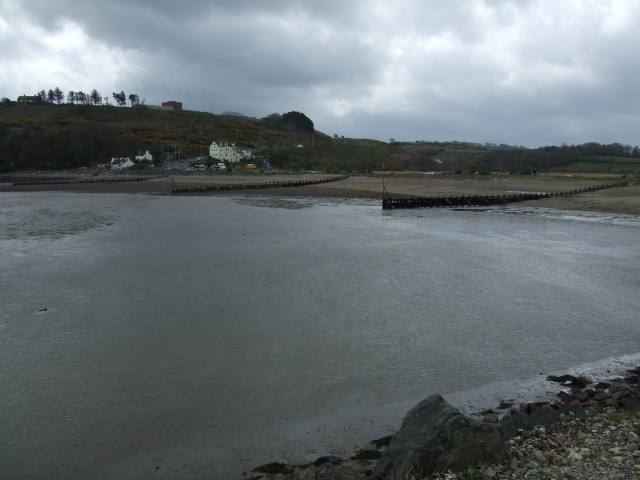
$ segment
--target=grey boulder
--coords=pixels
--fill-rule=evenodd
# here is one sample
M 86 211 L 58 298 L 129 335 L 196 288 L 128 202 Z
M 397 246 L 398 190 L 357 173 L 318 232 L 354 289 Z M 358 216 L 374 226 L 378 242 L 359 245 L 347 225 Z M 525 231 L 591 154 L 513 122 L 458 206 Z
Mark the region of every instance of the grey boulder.
M 376 464 L 374 472 L 378 478 L 404 478 L 410 475 L 428 475 L 436 471 L 450 470 L 459 472 L 473 466 L 494 462 L 504 455 L 506 447 L 497 425 L 485 424 L 466 417 L 458 410 L 450 405 L 439 395 L 434 395 L 422 401 L 408 413 L 402 422 L 402 426 Z

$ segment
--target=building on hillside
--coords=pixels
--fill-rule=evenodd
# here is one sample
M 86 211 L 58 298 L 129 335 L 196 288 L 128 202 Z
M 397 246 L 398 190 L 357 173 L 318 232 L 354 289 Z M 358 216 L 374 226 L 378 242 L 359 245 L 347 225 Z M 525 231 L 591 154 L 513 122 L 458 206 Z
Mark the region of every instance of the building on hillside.
M 37 95 L 32 96 L 22 95 L 24 96 L 19 96 L 17 99 L 17 103 L 24 104 L 38 104 L 42 103 L 42 101 L 41 97 Z
M 228 161 L 232 163 L 237 163 L 245 159 L 253 158 L 253 150 L 249 148 L 245 148 L 237 147 L 234 143 L 222 142 L 214 142 L 210 143 L 209 152 L 210 157 L 219 160 Z
M 153 156 L 147 149 L 144 153 L 140 152 L 135 156 L 135 160 L 136 162 L 147 161 L 152 162 L 153 160 Z
M 146 104 L 142 105 L 138 105 L 133 108 L 144 108 L 152 110 L 165 111 L 170 111 L 174 110 L 172 108 L 158 105 Z
M 176 111 L 181 111 L 183 110 L 183 106 L 182 102 L 175 101 L 171 100 L 171 101 L 162 102 L 160 106 Z
M 239 151 L 243 159 L 251 159 L 254 157 L 253 150 L 254 149 L 246 148 L 239 148 Z
M 136 164 L 128 157 L 113 157 L 111 160 L 111 170 L 122 170 L 130 168 Z

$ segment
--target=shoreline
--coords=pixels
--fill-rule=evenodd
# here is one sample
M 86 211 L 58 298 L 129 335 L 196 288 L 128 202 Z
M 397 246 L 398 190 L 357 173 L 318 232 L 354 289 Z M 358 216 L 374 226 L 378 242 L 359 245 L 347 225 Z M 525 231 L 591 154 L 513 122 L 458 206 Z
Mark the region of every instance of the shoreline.
M 589 378 L 579 374 L 546 375 L 546 381 L 560 389 L 550 400 L 521 402 L 502 400 L 499 405 L 476 412 L 479 418 L 466 415 L 450 405 L 439 395 L 434 395 L 421 402 L 406 415 L 401 428 L 396 433 L 373 440 L 348 457 L 324 455 L 309 463 L 289 464 L 277 461 L 257 466 L 251 471 L 242 473 L 242 478 L 249 480 L 339 479 L 352 480 L 378 479 L 411 480 L 450 480 L 530 478 L 541 473 L 566 475 L 568 479 L 591 478 L 578 474 L 595 469 L 599 475 L 606 473 L 622 476 L 596 478 L 627 479 L 626 473 L 640 476 L 640 366 L 624 369 L 623 374 L 604 378 Z M 437 408 L 449 408 L 477 428 L 490 429 L 494 434 L 499 432 L 502 448 L 476 464 L 467 462 L 468 451 L 438 438 L 435 451 L 447 459 L 449 468 L 425 469 L 423 475 L 415 476 L 415 452 L 434 447 L 418 447 L 410 441 L 399 447 L 397 439 L 404 436 L 411 417 L 422 404 L 433 401 L 437 396 L 442 404 Z M 629 449 L 624 447 L 628 437 L 610 435 L 602 446 L 597 439 L 584 437 L 585 425 L 595 434 L 597 428 L 607 433 L 622 432 L 621 423 L 636 440 Z M 403 448 L 408 451 L 407 456 L 414 469 L 396 462 L 393 472 L 384 467 Z M 449 450 L 460 449 L 456 454 L 463 468 L 456 468 Z M 428 458 L 429 465 L 438 465 L 438 458 Z M 611 448 L 616 448 L 614 461 L 610 462 Z M 557 439 L 571 439 L 570 445 Z M 419 427 L 423 430 L 432 427 L 426 424 Z M 609 442 L 618 445 L 610 448 Z
M 123 193 L 171 196 L 211 196 L 246 197 L 326 198 L 336 200 L 382 200 L 383 196 L 382 191 L 373 191 L 354 188 L 341 188 L 325 184 L 305 186 L 280 187 L 251 190 L 239 190 L 208 192 L 198 192 L 172 195 L 170 182 L 140 181 L 142 182 L 115 182 L 37 185 L 20 185 L 0 184 L 0 193 L 53 192 L 88 193 Z M 509 206 L 548 208 L 561 210 L 607 214 L 621 214 L 635 216 L 640 216 L 640 184 L 624 187 L 618 187 L 602 191 L 590 192 L 567 197 L 560 197 L 526 201 L 504 205 Z M 402 193 L 393 193 L 396 198 L 411 196 Z

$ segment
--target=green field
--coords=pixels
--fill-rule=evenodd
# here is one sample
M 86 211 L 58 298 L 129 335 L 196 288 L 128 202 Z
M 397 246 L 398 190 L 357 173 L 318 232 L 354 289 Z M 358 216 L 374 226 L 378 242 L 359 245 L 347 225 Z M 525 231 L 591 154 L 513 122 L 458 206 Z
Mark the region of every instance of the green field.
M 565 166 L 552 168 L 550 171 L 555 172 L 594 173 L 630 174 L 640 174 L 640 158 L 630 157 L 612 157 L 599 156 L 588 159 L 575 162 Z

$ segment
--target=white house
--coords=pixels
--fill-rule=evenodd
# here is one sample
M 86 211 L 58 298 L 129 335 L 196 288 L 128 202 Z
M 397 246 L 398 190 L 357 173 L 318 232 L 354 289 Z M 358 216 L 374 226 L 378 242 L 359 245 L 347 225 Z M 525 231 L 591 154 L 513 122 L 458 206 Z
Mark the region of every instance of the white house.
M 249 159 L 253 158 L 253 150 L 249 148 L 239 148 L 239 151 L 243 159 Z
M 128 157 L 115 157 L 111 159 L 111 170 L 121 170 L 131 168 L 136 164 Z
M 253 151 L 250 149 L 237 147 L 234 143 L 222 142 L 214 142 L 210 143 L 209 152 L 210 157 L 219 160 L 235 163 L 240 162 L 241 160 L 253 157 Z
M 151 162 L 153 159 L 152 154 L 147 150 L 143 153 L 145 154 L 140 154 L 136 156 L 135 157 L 135 161 L 138 162 L 143 161 L 147 161 Z

